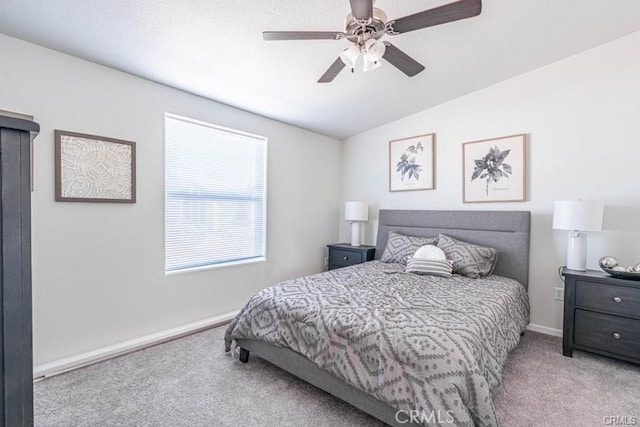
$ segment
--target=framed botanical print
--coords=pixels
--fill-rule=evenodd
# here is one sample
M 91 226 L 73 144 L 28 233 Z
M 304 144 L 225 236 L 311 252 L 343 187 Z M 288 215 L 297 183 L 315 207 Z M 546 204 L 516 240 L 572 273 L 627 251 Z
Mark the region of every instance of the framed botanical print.
M 498 138 L 463 143 L 463 203 L 498 202 L 517 202 L 526 200 L 526 133 Z
M 431 190 L 435 188 L 435 133 L 394 140 L 389 142 L 389 191 Z

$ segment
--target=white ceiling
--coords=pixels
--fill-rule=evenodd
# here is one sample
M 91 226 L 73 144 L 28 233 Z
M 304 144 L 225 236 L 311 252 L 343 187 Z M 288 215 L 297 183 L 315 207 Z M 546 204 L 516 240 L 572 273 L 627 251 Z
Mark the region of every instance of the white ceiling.
M 298 0 L 1 0 L 0 5 L 0 32 L 127 72 L 268 117 L 340 139 L 362 132 L 606 42 L 640 30 L 640 0 L 483 0 L 483 12 L 477 17 L 386 38 L 426 67 L 424 72 L 410 79 L 389 64 L 367 73 L 357 69 L 352 75 L 346 68 L 331 84 L 317 84 L 317 80 L 349 43 L 344 40 L 264 42 L 261 35 L 263 30 L 313 30 L 342 31 L 344 19 L 349 10 L 349 0 L 302 1 Z M 376 5 L 392 19 L 448 3 L 454 0 L 377 0 Z

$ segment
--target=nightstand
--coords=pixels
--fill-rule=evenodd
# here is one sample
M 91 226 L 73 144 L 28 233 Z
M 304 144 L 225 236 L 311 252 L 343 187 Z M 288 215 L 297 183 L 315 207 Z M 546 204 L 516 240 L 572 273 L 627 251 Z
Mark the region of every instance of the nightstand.
M 375 246 L 369 246 L 365 245 L 357 246 L 352 246 L 347 243 L 339 243 L 327 245 L 329 254 L 328 259 L 328 268 L 331 270 L 357 264 L 363 263 L 374 259 L 375 251 Z
M 565 278 L 563 339 L 563 355 L 571 357 L 574 349 L 581 350 L 640 364 L 640 281 L 628 280 L 615 278 L 603 272 L 592 270 L 581 272 L 564 268 L 561 273 Z

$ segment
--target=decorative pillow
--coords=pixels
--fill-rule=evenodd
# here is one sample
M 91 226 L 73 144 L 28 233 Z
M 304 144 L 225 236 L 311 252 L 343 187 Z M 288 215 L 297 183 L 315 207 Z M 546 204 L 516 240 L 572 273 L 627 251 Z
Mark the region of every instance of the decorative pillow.
M 461 241 L 441 233 L 438 237 L 437 246 L 443 250 L 447 258 L 453 262 L 453 272 L 462 275 L 473 278 L 479 278 L 491 274 L 495 268 L 498 258 L 498 251 L 493 248 L 485 247 Z
M 435 245 L 437 241 L 436 237 L 431 238 L 405 235 L 393 231 L 389 231 L 387 243 L 380 260 L 381 262 L 392 263 L 398 263 L 406 265 L 408 258 L 412 257 L 417 250 L 422 246 L 430 244 Z
M 446 259 L 442 260 L 428 259 L 417 258 L 413 257 L 408 259 L 406 271 L 412 273 L 424 275 L 433 275 L 443 277 L 452 277 L 452 262 Z
M 413 256 L 413 258 L 432 260 L 446 260 L 446 257 L 444 251 L 436 246 L 432 245 L 424 245 L 417 250 Z

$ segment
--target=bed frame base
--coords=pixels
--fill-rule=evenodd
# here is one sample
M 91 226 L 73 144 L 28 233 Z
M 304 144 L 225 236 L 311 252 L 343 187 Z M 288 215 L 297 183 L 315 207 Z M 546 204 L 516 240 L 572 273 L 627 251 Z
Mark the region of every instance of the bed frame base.
M 238 339 L 237 343 L 240 348 L 240 360 L 244 362 L 248 361 L 250 352 L 320 389 L 336 397 L 391 426 L 398 427 L 409 427 L 412 423 L 400 423 L 396 418 L 397 409 L 393 408 L 387 404 L 340 380 L 332 374 L 320 368 L 302 355 L 286 348 L 274 346 L 261 341 L 246 339 Z M 401 421 L 405 421 L 400 415 Z
M 249 356 L 250 352 L 244 348 L 240 347 L 239 356 L 239 360 L 243 363 L 247 363 L 249 360 Z

